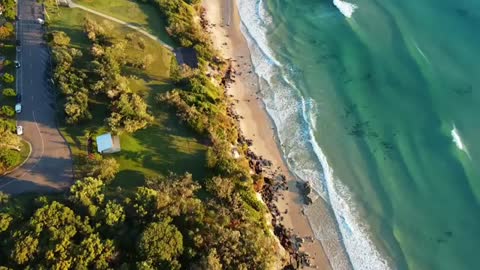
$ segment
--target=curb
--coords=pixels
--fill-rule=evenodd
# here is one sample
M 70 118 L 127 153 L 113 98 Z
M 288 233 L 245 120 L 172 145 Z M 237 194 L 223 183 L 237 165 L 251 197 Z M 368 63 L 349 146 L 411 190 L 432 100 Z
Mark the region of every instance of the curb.
M 30 158 L 32 151 L 32 146 L 30 142 L 24 139 L 21 140 L 25 142 L 28 144 L 29 148 L 29 152 L 26 158 L 26 159 L 23 160 L 21 164 L 18 165 L 14 168 L 1 174 L 1 176 L 4 176 L 9 174 L 15 171 L 24 165 Z

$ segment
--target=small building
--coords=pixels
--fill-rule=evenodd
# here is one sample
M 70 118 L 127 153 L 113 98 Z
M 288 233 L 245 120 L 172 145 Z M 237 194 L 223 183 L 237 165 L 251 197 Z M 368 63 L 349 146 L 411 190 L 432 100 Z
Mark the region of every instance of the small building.
M 57 5 L 68 7 L 70 7 L 71 0 L 57 0 Z
M 120 140 L 118 136 L 113 136 L 109 133 L 107 133 L 96 137 L 97 149 L 98 152 L 104 154 L 109 154 L 119 152 L 121 151 L 120 142 Z
M 198 58 L 195 49 L 191 48 L 185 48 L 181 47 L 174 50 L 174 51 L 177 61 L 179 65 L 186 65 L 194 69 L 198 68 Z

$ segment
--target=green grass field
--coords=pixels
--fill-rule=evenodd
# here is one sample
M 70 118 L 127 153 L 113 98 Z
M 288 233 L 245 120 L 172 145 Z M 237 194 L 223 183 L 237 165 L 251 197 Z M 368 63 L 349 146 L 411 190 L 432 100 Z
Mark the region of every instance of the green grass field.
M 154 98 L 156 94 L 169 90 L 172 86 L 169 82 L 169 68 L 172 54 L 154 41 L 144 37 L 146 47 L 144 52 L 129 47 L 127 50 L 128 54 L 136 54 L 140 53 L 151 54 L 154 58 L 153 63 L 145 70 L 125 68 L 124 73 L 131 76 L 129 80 L 131 89 L 145 97 L 155 118 L 154 124 L 146 129 L 138 131 L 133 134 L 122 134 L 120 138 L 122 151 L 113 155 L 119 162 L 122 169 L 112 184 L 127 188 L 143 184 L 145 176 L 152 175 L 166 175 L 171 171 L 176 173 L 191 172 L 195 178 L 202 178 L 205 173 L 205 155 L 206 147 L 199 143 L 199 139 L 184 125 L 180 123 L 174 113 L 155 103 Z M 85 16 L 91 19 L 98 20 L 103 25 L 110 24 L 112 28 L 110 32 L 114 38 L 123 38 L 126 34 L 135 32 L 123 26 L 94 15 L 89 14 L 79 9 L 59 8 L 61 9 L 49 9 L 50 23 L 50 29 L 65 31 L 71 38 L 72 45 L 85 51 L 89 49 L 89 42 L 82 30 Z M 92 100 L 90 110 L 95 118 L 85 124 L 72 126 L 63 125 L 62 132 L 71 146 L 74 155 L 86 151 L 88 135 L 95 136 L 107 131 L 103 121 L 108 115 L 108 105 L 105 100 Z M 143 38 L 140 34 L 136 34 L 138 38 Z
M 20 157 L 21 157 L 18 163 L 12 166 L 4 171 L 3 172 L 1 168 L 0 171 L 0 175 L 2 175 L 6 172 L 8 172 L 14 169 L 24 162 L 25 161 L 26 161 L 30 154 L 31 150 L 30 144 L 23 140 L 21 142 Z
M 165 31 L 165 23 L 156 8 L 149 4 L 144 3 L 140 3 L 136 1 L 124 0 L 76 0 L 73 2 L 91 8 L 95 10 L 142 28 L 152 34 L 156 36 L 169 45 L 173 46 L 174 43 Z

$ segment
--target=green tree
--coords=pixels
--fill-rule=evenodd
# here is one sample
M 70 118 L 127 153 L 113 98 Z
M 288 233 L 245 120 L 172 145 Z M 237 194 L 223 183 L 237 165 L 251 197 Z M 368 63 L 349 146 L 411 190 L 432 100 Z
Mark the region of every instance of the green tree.
M 17 151 L 5 148 L 0 148 L 0 169 L 6 170 L 7 169 L 12 167 L 17 164 L 21 161 L 21 157 L 19 152 Z
M 216 249 L 212 249 L 208 252 L 208 256 L 204 257 L 200 260 L 200 268 L 203 270 L 221 270 L 224 268 L 223 267 L 218 256 Z
M 223 178 L 219 177 L 214 177 L 208 180 L 207 181 L 207 185 L 206 183 L 207 190 L 219 198 L 228 201 L 230 201 L 235 187 L 234 183 L 232 179 Z
M 73 265 L 75 265 L 75 269 L 110 269 L 110 262 L 114 260 L 116 251 L 112 240 L 102 240 L 97 232 L 96 234 L 91 234 L 80 243 L 79 247 L 75 249 L 76 253 L 73 260 Z
M 82 180 L 76 181 L 74 185 L 70 189 L 70 194 L 69 199 L 74 203 L 82 207 L 87 210 L 90 216 L 95 216 L 99 208 L 99 206 L 103 203 L 104 197 L 103 191 L 104 187 L 104 183 L 100 180 L 92 177 L 87 177 Z
M 15 115 L 15 111 L 11 106 L 5 105 L 1 107 L 1 112 L 4 116 L 11 117 Z
M 3 205 L 9 202 L 10 197 L 11 196 L 1 191 L 0 192 L 0 205 Z
M 67 116 L 66 120 L 68 124 L 73 124 L 77 123 L 82 120 L 87 119 L 91 119 L 92 117 L 91 113 L 88 110 L 88 93 L 86 89 L 82 89 L 76 92 L 72 95 L 67 97 L 67 101 L 64 106 L 65 106 L 65 112 Z
M 119 171 L 120 166 L 116 159 L 112 158 L 103 158 L 96 162 L 96 163 L 90 171 L 91 171 L 91 176 L 95 177 L 99 179 L 108 183 L 110 181 L 114 179 L 116 175 Z
M 51 34 L 51 41 L 53 46 L 68 46 L 70 43 L 70 38 L 65 32 L 61 31 L 53 31 Z
M 22 265 L 33 259 L 38 252 L 37 247 L 38 249 L 39 240 L 31 235 L 27 234 L 23 234 L 18 232 L 14 235 L 17 240 L 11 253 L 11 258 L 17 265 Z
M 177 257 L 183 253 L 183 236 L 174 225 L 170 224 L 171 220 L 165 219 L 162 221 L 149 224 L 140 237 L 138 243 L 138 247 L 141 257 L 146 260 L 152 260 L 154 264 L 159 266 L 163 263 L 167 263 L 172 261 Z
M 135 210 L 137 216 L 145 220 L 151 220 L 155 215 L 157 209 L 158 201 L 157 203 L 158 197 L 158 191 L 145 187 L 138 187 L 135 193 L 133 202 L 133 206 Z M 145 217 L 149 217 L 148 219 Z
M 1 0 L 0 3 L 3 9 L 2 11 L 3 11 L 2 15 L 8 20 L 12 21 L 15 20 L 16 12 L 16 1 L 14 0 Z
M 0 233 L 5 231 L 9 228 L 10 224 L 13 219 L 9 214 L 5 213 L 0 213 Z
M 3 96 L 8 97 L 12 97 L 16 96 L 16 93 L 14 89 L 10 88 L 5 88 L 2 92 Z
M 139 95 L 131 93 L 124 93 L 120 95 L 119 99 L 114 102 L 112 106 L 113 111 L 111 115 L 107 120 L 108 125 L 113 132 L 119 132 L 123 130 L 129 133 L 132 133 L 140 129 L 144 128 L 153 121 L 153 116 L 150 115 L 147 110 L 147 105 L 143 99 Z
M 18 136 L 14 134 L 9 130 L 4 129 L 0 128 L 0 138 L 2 138 L 0 141 L 0 149 L 5 148 L 9 149 L 13 149 L 17 151 L 20 151 L 21 143 L 21 138 Z
M 119 204 L 113 201 L 108 201 L 103 211 L 104 219 L 106 224 L 110 226 L 113 226 L 122 223 L 125 219 L 125 213 L 123 207 Z
M 5 83 L 13 83 L 15 80 L 14 76 L 8 73 L 4 73 L 2 78 Z

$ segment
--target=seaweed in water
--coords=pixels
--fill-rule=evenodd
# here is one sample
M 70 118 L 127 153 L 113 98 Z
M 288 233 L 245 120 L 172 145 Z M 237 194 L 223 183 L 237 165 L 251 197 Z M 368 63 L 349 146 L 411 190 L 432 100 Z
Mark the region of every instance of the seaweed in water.
M 469 85 L 465 87 L 460 87 L 452 90 L 456 93 L 456 94 L 461 96 L 469 94 L 471 94 L 473 91 L 472 85 Z

